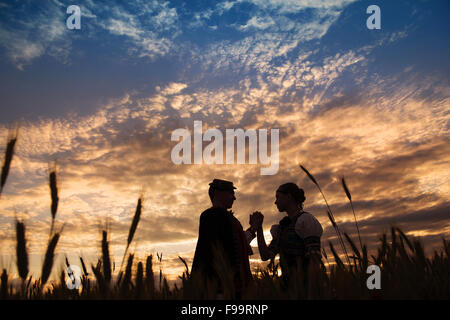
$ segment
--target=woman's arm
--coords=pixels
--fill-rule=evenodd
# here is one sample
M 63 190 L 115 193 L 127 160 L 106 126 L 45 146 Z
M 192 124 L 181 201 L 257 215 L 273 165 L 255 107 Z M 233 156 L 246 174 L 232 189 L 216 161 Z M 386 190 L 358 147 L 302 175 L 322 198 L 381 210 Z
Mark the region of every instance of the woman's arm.
M 261 258 L 264 261 L 271 259 L 276 255 L 268 248 L 268 247 L 265 241 L 262 225 L 264 217 L 259 211 L 253 213 L 253 225 L 255 229 L 256 227 L 257 233 L 257 238 L 258 246 Z
M 264 238 L 262 226 L 257 230 L 257 236 L 258 246 L 261 258 L 264 261 L 271 259 L 276 255 L 267 247 L 267 246 Z

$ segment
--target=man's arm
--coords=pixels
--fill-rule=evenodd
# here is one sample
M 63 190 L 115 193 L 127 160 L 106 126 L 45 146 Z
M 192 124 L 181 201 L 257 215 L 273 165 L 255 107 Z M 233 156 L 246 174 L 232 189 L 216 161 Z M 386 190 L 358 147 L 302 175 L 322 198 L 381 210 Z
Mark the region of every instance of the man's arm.
M 250 244 L 252 240 L 256 237 L 256 229 L 255 229 L 252 227 L 248 228 L 245 232 L 245 234 L 247 241 L 247 243 Z

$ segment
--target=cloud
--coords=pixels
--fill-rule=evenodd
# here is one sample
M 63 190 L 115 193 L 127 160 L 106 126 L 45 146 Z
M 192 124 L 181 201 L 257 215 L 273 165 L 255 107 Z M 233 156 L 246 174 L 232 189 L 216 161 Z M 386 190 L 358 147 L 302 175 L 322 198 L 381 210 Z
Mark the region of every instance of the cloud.
M 180 46 L 174 40 L 182 34 L 182 21 L 177 8 L 171 6 L 169 2 L 149 1 L 151 2 L 138 1 L 126 7 L 119 4 L 107 4 L 100 2 L 87 2 L 81 6 L 83 19 L 82 26 L 85 36 L 96 37 L 101 29 L 106 30 L 110 35 L 124 37 L 128 42 L 127 52 L 134 57 L 155 59 L 182 50 L 186 44 L 189 49 L 194 44 L 188 43 Z M 250 1 L 260 10 L 243 25 L 235 25 L 240 31 L 268 31 L 279 34 L 274 38 L 261 36 L 255 39 L 249 38 L 236 42 L 231 46 L 224 43 L 217 44 L 220 46 L 227 45 L 232 52 L 248 43 L 256 49 L 266 46 L 273 49 L 282 43 L 287 43 L 280 49 L 283 55 L 292 50 L 300 42 L 321 38 L 336 19 L 342 10 L 351 1 L 336 1 L 330 4 L 310 2 L 270 2 Z M 16 16 L 27 12 L 27 18 L 18 28 L 9 23 L 0 34 L 0 42 L 8 51 L 8 56 L 19 69 L 46 53 L 66 64 L 70 63 L 72 39 L 77 39 L 78 35 L 72 32 L 70 38 L 65 24 L 66 15 L 64 3 L 53 2 L 38 10 L 31 10 L 29 3 L 25 3 L 19 9 L 6 11 L 7 21 L 14 20 Z M 197 28 L 215 17 L 219 16 L 241 2 L 223 2 L 199 12 L 193 12 L 194 19 L 187 21 L 186 26 Z M 299 21 L 286 15 L 296 13 L 308 8 L 315 11 L 307 21 Z M 220 31 L 215 24 L 208 29 Z M 39 32 L 36 37 L 36 20 Z M 256 43 L 249 43 L 256 39 Z M 279 32 L 288 34 L 280 35 Z M 261 15 L 263 11 L 267 14 Z
M 319 1 L 309 0 L 271 0 L 267 1 L 261 0 L 249 0 L 245 2 L 250 2 L 263 9 L 275 10 L 282 14 L 295 13 L 304 10 L 308 8 L 319 9 L 340 9 L 355 1 L 356 0 L 334 0 L 330 1 L 324 0 Z
M 171 39 L 177 36 L 180 31 L 177 25 L 178 17 L 176 8 L 170 8 L 168 2 L 143 2 L 139 1 L 127 8 L 115 4 L 89 1 L 80 6 L 82 16 L 81 27 L 85 36 L 96 37 L 101 29 L 107 30 L 111 35 L 122 36 L 130 40 L 133 47 L 129 48 L 128 52 L 141 58 L 146 57 L 153 59 L 157 57 L 166 55 L 174 45 Z M 6 48 L 7 54 L 15 66 L 21 70 L 43 55 L 48 54 L 64 64 L 70 64 L 69 58 L 73 39 L 77 39 L 79 35 L 67 29 L 65 24 L 67 17 L 65 4 L 56 1 L 47 3 L 38 7 L 31 7 L 29 2 L 24 2 L 17 6 L 10 7 L 2 13 L 3 17 L 0 32 L 0 45 Z M 19 23 L 10 23 L 13 21 L 19 21 Z
M 225 12 L 230 10 L 235 4 L 239 2 L 240 1 L 223 1 L 225 2 L 220 2 L 216 5 L 216 9 L 217 9 L 220 15 L 221 15 Z
M 254 29 L 264 30 L 274 25 L 275 23 L 272 18 L 268 17 L 266 18 L 253 16 L 250 20 L 248 20 L 246 25 L 243 25 L 238 28 L 241 30 L 251 29 L 255 28 Z
M 172 82 L 174 83 L 171 83 L 165 88 L 160 92 L 164 95 L 173 95 L 179 93 L 186 88 L 187 88 L 188 85 L 183 83 L 178 83 Z M 159 87 L 157 89 L 158 91 L 161 90 Z
M 168 54 L 174 45 L 171 39 L 175 38 L 180 33 L 176 25 L 178 20 L 177 9 L 168 7 L 168 2 L 153 2 L 145 4 L 138 2 L 137 6 L 138 14 L 134 13 L 132 8 L 125 8 L 118 6 L 111 7 L 108 13 L 108 18 L 105 22 L 99 19 L 96 20 L 98 25 L 112 34 L 126 37 L 130 40 L 133 46 L 128 51 L 131 55 L 136 55 L 141 58 L 146 57 L 153 59 Z M 168 37 L 161 34 L 168 33 Z
M 139 40 L 141 37 L 140 35 L 143 31 L 137 28 L 136 29 L 135 23 L 131 21 L 132 22 L 126 23 L 128 22 L 116 19 L 110 19 L 109 21 L 109 25 L 104 27 L 107 29 L 112 33 L 118 35 L 123 35 L 131 38 L 135 40 Z
M 339 180 L 344 175 L 351 190 L 363 237 L 373 249 L 379 234 L 392 223 L 398 223 L 411 235 L 422 235 L 429 245 L 437 245 L 440 235 L 448 236 L 448 170 L 449 88 L 442 79 L 417 74 L 413 65 L 402 73 L 385 75 L 369 71 L 376 48 L 406 36 L 402 33 L 390 34 L 360 48 L 332 50 L 326 47 L 322 50 L 306 45 L 310 40 L 321 41 L 347 2 L 274 1 L 266 2 L 253 1 L 259 8 L 277 11 L 266 15 L 256 12 L 244 21 L 246 28 L 236 40 L 225 39 L 202 46 L 188 45 L 191 60 L 185 60 L 178 76 L 159 84 L 151 92 L 134 90 L 102 105 L 90 115 L 42 119 L 23 123 L 12 168 L 0 204 L 0 236 L 7 251 L 14 252 L 12 220 L 16 211 L 25 217 L 31 239 L 33 254 L 41 254 L 48 236 L 49 220 L 48 162 L 57 159 L 60 200 L 57 221 L 66 224 L 60 248 L 71 252 L 81 247 L 96 262 L 99 230 L 109 221 L 112 251 L 116 257 L 121 257 L 137 199 L 142 193 L 145 199 L 143 214 L 136 235 L 136 252 L 142 256 L 144 252 L 165 251 L 167 266 L 174 274 L 183 268 L 176 255 L 181 254 L 190 261 L 195 247 L 199 214 L 209 206 L 208 184 L 214 177 L 232 180 L 238 188 L 234 209 L 244 228 L 248 226 L 248 214 L 257 209 L 265 213 L 265 231 L 283 217 L 274 206 L 274 192 L 280 184 L 293 180 L 306 191 L 306 209 L 315 215 L 324 226 L 324 242 L 337 240 L 326 216 L 324 202 L 317 190 L 297 166 L 300 162 L 312 172 L 321 185 L 340 225 L 355 237 L 353 217 Z M 171 162 L 170 152 L 175 143 L 170 140 L 172 130 L 183 128 L 193 131 L 193 120 L 202 120 L 205 128 L 280 129 L 280 170 L 276 176 L 260 176 L 260 165 L 176 165 Z M 102 21 L 102 28 L 112 35 L 126 39 L 131 55 L 155 57 L 168 54 L 174 47 L 182 14 L 167 3 L 143 2 L 123 10 L 119 7 L 112 8 L 110 18 Z M 23 41 L 22 63 L 29 63 L 41 55 L 51 52 L 51 45 L 40 47 L 39 42 Z M 301 23 L 288 16 L 288 9 L 295 13 L 311 7 L 316 14 L 310 22 Z M 86 2 L 94 19 L 98 24 L 104 12 L 94 10 L 94 3 Z M 216 9 L 198 15 L 199 21 L 214 20 Z M 223 15 L 240 3 L 224 2 L 220 6 Z M 49 38 L 59 39 L 58 29 L 48 29 Z M 6 137 L 6 126 L 0 126 L 0 136 Z M 3 32 L 2 38 L 12 37 L 8 30 Z
M 70 119 L 48 119 L 35 123 L 27 123 L 21 128 L 16 157 L 0 205 L 3 213 L 1 233 L 6 237 L 15 209 L 28 214 L 27 224 L 35 242 L 35 253 L 44 242 L 49 220 L 48 161 L 57 158 L 61 205 L 56 219 L 67 224 L 64 246 L 82 246 L 94 254 L 98 244 L 91 241 L 106 218 L 111 222 L 114 247 L 119 257 L 138 197 L 143 192 L 145 196 L 143 216 L 137 235 L 140 251 L 150 247 L 169 248 L 175 252 L 178 243 L 187 243 L 186 252 L 192 252 L 197 230 L 199 214 L 209 206 L 207 184 L 215 177 L 233 180 L 238 187 L 236 214 L 246 227 L 248 214 L 255 210 L 262 210 L 266 216 L 266 229 L 283 217 L 274 208 L 274 191 L 282 182 L 293 181 L 304 187 L 307 197 L 306 208 L 316 215 L 326 229 L 326 238 L 335 239 L 326 217 L 323 202 L 315 187 L 296 166 L 300 161 L 316 176 L 333 208 L 339 223 L 351 231 L 353 218 L 338 179 L 344 174 L 351 190 L 364 236 L 376 240 L 376 227 L 398 220 L 406 224 L 409 233 L 433 232 L 423 224 L 427 210 L 436 207 L 443 212 L 450 191 L 446 186 L 449 149 L 445 143 L 448 115 L 444 110 L 449 101 L 436 98 L 446 92 L 442 88 L 430 93 L 428 87 L 437 87 L 431 79 L 424 79 L 420 82 L 412 75 L 414 82 L 403 82 L 402 88 L 394 77 L 380 86 L 368 87 L 366 92 L 355 96 L 340 95 L 334 100 L 325 95 L 315 101 L 315 108 L 290 97 L 289 91 L 273 91 L 269 85 L 275 80 L 260 80 L 258 86 L 247 80 L 238 84 L 239 89 L 196 89 L 183 82 L 172 82 L 148 96 L 130 93 L 103 106 L 93 115 Z M 170 140 L 170 133 L 177 128 L 193 129 L 192 119 L 202 119 L 206 128 L 280 128 L 280 172 L 274 177 L 259 176 L 259 166 L 239 165 L 209 166 L 205 165 L 177 166 L 170 161 L 170 151 L 174 144 Z M 326 57 L 314 76 L 318 86 L 325 86 L 355 61 L 355 53 Z M 447 223 L 443 213 L 431 216 L 434 225 Z
M 19 6 L 11 8 L 2 12 L 3 19 L 0 25 L 0 45 L 4 47 L 10 60 L 19 70 L 23 70 L 24 66 L 29 64 L 33 61 L 47 52 L 63 63 L 67 63 L 68 50 L 70 49 L 70 42 L 67 38 L 67 29 L 65 25 L 65 13 L 56 6 L 51 4 L 47 4 L 25 15 L 26 3 Z M 12 27 L 11 21 L 20 21 L 15 25 L 18 27 Z

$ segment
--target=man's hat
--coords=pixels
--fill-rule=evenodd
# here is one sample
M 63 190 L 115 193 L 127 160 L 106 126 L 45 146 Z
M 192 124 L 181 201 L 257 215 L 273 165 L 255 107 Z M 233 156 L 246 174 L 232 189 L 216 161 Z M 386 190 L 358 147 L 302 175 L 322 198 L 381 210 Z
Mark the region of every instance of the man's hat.
M 210 188 L 217 190 L 226 191 L 232 191 L 235 189 L 236 189 L 231 181 L 229 181 L 218 179 L 214 179 L 210 184 L 209 182 Z

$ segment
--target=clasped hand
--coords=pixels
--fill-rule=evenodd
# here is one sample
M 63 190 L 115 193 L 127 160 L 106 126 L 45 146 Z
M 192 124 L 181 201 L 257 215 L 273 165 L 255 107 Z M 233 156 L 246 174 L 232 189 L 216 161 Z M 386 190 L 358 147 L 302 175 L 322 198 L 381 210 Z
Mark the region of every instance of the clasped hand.
M 251 214 L 250 217 L 250 222 L 249 220 L 250 225 L 255 231 L 260 228 L 262 227 L 263 219 L 264 221 L 264 216 L 261 212 L 257 211 L 256 211 Z

